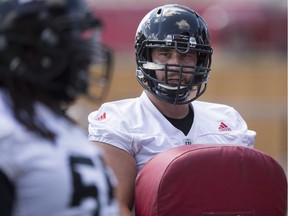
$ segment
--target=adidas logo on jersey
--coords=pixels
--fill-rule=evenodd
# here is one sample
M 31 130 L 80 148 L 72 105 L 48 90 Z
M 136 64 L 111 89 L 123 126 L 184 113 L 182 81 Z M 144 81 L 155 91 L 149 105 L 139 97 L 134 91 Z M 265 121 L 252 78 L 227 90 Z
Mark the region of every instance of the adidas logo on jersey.
M 96 119 L 99 121 L 106 119 L 106 112 L 105 112 Z
M 221 122 L 218 129 L 220 131 L 231 131 L 231 128 L 228 126 L 223 122 Z

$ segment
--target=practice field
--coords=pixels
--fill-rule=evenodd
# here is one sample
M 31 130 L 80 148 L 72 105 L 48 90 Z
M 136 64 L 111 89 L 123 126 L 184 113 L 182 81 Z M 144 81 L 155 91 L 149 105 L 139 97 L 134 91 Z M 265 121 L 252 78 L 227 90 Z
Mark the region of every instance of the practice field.
M 287 164 L 287 89 L 287 60 L 285 56 L 266 53 L 259 53 L 235 55 L 232 53 L 220 53 L 214 52 L 213 57 L 212 69 L 206 93 L 199 99 L 202 100 L 230 105 L 237 109 L 247 122 L 250 129 L 255 130 L 257 134 L 255 148 L 264 152 L 275 158 L 283 167 L 286 172 Z M 141 94 L 142 89 L 134 77 L 135 71 L 135 58 L 133 54 L 122 53 L 118 53 L 115 57 L 114 71 L 111 85 L 105 101 L 116 100 L 131 97 L 136 97 Z M 92 111 L 96 109 L 99 105 L 80 98 L 75 105 L 70 108 L 69 114 L 85 128 L 87 128 L 87 115 Z

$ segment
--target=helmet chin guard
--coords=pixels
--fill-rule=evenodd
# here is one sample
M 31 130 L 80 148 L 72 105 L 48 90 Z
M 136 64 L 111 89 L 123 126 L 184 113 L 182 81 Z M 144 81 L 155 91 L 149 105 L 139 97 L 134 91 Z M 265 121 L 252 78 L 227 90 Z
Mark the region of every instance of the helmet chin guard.
M 138 27 L 135 39 L 136 61 L 137 62 L 136 77 L 141 86 L 156 96 L 160 99 L 172 104 L 186 104 L 191 102 L 201 96 L 206 90 L 211 65 L 212 49 L 210 45 L 210 37 L 208 28 L 205 22 L 195 11 L 183 6 L 175 4 L 168 4 L 152 10 L 143 18 Z M 177 64 L 159 64 L 152 61 L 151 53 L 154 48 L 162 48 L 173 49 L 182 54 L 194 51 L 197 55 L 197 61 L 196 66 Z M 169 73 L 177 73 L 179 78 L 178 83 L 170 83 L 167 78 Z M 155 73 L 156 70 L 161 71 L 165 74 L 165 80 L 157 80 Z M 181 79 L 184 74 L 191 74 L 191 80 L 185 83 Z

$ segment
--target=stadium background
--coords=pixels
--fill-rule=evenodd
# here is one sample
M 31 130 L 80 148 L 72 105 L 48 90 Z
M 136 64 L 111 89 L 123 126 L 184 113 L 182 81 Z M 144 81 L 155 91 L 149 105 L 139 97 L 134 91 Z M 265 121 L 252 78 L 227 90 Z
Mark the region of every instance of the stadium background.
M 135 79 L 134 35 L 137 27 L 143 16 L 155 6 L 170 3 L 177 3 L 186 5 L 196 10 L 207 22 L 210 30 L 214 51 L 211 72 L 207 90 L 200 100 L 227 104 L 236 108 L 247 122 L 250 129 L 255 130 L 257 134 L 255 148 L 272 156 L 281 164 L 286 172 L 287 166 L 287 4 L 286 0 L 252 0 L 248 1 L 242 0 L 217 1 L 209 0 L 202 1 L 184 0 L 167 1 L 161 0 L 156 1 L 150 0 L 145 1 L 127 0 L 93 0 L 97 7 L 94 11 L 103 19 L 105 27 L 103 37 L 104 42 L 114 49 L 115 54 L 114 59 L 115 60 L 112 78 L 112 82 L 107 95 L 105 101 L 117 100 L 130 97 L 136 97 L 140 95 L 142 89 Z M 98 108 L 100 104 L 94 103 L 84 98 L 80 98 L 68 111 L 69 115 L 85 128 L 88 126 L 87 115 Z

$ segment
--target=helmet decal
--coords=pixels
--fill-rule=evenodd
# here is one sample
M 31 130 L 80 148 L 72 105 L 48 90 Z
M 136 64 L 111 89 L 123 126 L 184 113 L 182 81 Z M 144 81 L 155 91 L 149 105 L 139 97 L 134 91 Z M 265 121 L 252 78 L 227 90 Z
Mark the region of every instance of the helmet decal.
M 182 20 L 178 22 L 176 22 L 176 23 L 179 29 L 183 31 L 187 31 L 191 29 L 189 28 L 191 28 L 189 24 L 186 20 Z

